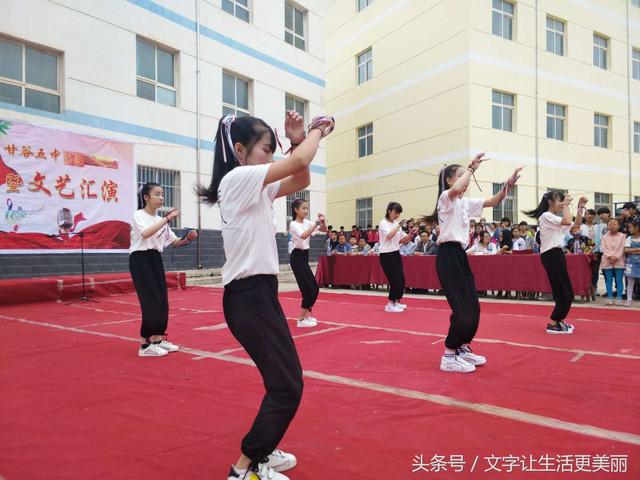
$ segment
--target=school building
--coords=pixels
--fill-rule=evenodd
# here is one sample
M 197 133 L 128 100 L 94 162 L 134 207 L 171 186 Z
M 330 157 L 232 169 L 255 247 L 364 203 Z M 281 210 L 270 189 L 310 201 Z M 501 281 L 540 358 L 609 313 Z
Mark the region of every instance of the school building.
M 324 0 L 123 0 L 92 2 L 80 0 L 3 0 L 0 21 L 0 119 L 24 122 L 134 143 L 135 182 L 157 181 L 164 187 L 166 208 L 178 207 L 182 215 L 175 227 L 201 228 L 204 232 L 195 257 L 179 264 L 181 268 L 219 266 L 224 262 L 219 236 L 220 218 L 216 207 L 199 206 L 193 191 L 197 182 L 209 184 L 212 169 L 214 137 L 219 119 L 226 112 L 260 117 L 277 129 L 286 151 L 289 142 L 284 139 L 284 110 L 292 108 L 303 114 L 307 122 L 315 115 L 324 114 Z M 55 255 L 37 259 L 29 269 L 27 256 L 4 256 L 0 276 L 70 272 L 70 256 L 57 259 Z M 311 186 L 302 194 L 309 198 L 312 216 L 326 208 L 324 143 L 311 168 Z M 126 269 L 126 255 L 91 257 L 96 270 Z M 282 198 L 275 202 L 279 231 L 284 232 L 287 226 L 288 199 Z
M 574 196 L 587 195 L 590 207 L 611 206 L 618 202 L 640 199 L 640 0 L 363 0 L 331 2 L 326 11 L 326 108 L 336 116 L 336 130 L 327 141 L 327 216 L 334 225 L 375 224 L 382 218 L 388 201 L 399 201 L 405 209 L 405 218 L 431 212 L 435 206 L 438 171 L 446 164 L 467 164 L 475 153 L 486 151 L 490 160 L 476 173 L 482 193 L 472 181 L 469 196 L 491 196 L 519 165 L 527 165 L 519 184 L 502 207 L 483 211 L 488 221 L 508 216 L 515 221 L 525 219 L 521 211 L 535 206 L 548 188 L 564 189 Z

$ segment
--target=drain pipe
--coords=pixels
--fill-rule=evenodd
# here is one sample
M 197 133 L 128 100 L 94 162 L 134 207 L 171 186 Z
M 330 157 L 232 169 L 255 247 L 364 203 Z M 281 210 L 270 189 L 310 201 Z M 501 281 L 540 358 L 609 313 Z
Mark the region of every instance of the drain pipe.
M 201 155 L 200 112 L 200 35 L 199 6 L 200 0 L 195 0 L 196 16 L 196 132 L 196 181 L 199 186 L 201 182 Z M 201 235 L 199 234 L 197 238 L 196 248 L 197 258 L 197 268 L 202 270 L 201 251 Z M 197 229 L 200 234 L 202 226 L 201 221 L 201 202 L 198 198 L 197 205 Z

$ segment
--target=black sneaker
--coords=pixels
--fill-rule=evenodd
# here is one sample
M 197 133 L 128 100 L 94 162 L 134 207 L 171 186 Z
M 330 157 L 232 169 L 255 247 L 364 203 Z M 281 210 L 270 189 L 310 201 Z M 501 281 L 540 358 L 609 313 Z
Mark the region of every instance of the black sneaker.
M 567 324 L 563 322 L 558 322 L 556 325 L 548 324 L 546 329 L 546 333 L 551 334 L 572 334 L 574 329 L 572 325 Z

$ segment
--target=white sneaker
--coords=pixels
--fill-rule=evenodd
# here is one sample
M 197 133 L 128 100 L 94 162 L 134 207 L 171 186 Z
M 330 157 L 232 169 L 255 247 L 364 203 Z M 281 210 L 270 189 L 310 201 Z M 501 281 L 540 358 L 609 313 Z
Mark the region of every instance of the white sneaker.
M 606 304 L 608 305 L 612 305 L 614 304 L 613 300 L 609 299 L 611 300 L 607 300 Z
M 281 450 L 276 449 L 272 454 L 267 457 L 268 461 L 263 464 L 277 472 L 282 472 L 290 469 L 296 466 L 297 462 L 296 457 L 292 454 L 284 452 Z
M 138 357 L 159 357 L 167 355 L 168 351 L 162 348 L 157 344 L 151 343 L 148 347 L 144 348 L 140 347 L 138 351 Z
M 631 307 L 632 305 L 632 300 L 627 300 L 624 305 L 626 307 Z
M 469 373 L 475 371 L 476 367 L 472 364 L 465 360 L 460 356 L 460 355 L 456 354 L 451 356 L 443 355 L 441 359 L 441 363 L 440 368 L 442 371 L 451 372 Z
M 163 339 L 157 346 L 169 352 L 175 352 L 179 350 L 179 346 L 172 343 L 165 339 Z
M 268 467 L 264 464 L 259 464 L 257 468 L 247 471 L 246 470 L 238 471 L 232 466 L 228 475 L 228 480 L 289 480 L 289 477 L 277 472 L 273 469 Z
M 458 349 L 457 355 L 464 360 L 469 363 L 473 365 L 478 366 L 486 364 L 486 357 L 473 353 L 470 346 L 463 346 Z
M 623 306 L 624 304 L 625 303 L 621 300 L 619 300 L 615 302 L 616 306 Z
M 317 326 L 317 322 L 314 318 L 307 317 L 306 319 L 300 320 L 297 321 L 297 327 L 302 328 L 309 328 Z
M 385 312 L 392 313 L 401 313 L 405 310 L 404 309 L 396 305 L 392 304 L 386 304 L 385 307 Z
M 404 310 L 405 308 L 406 310 L 407 306 L 406 304 L 402 304 L 398 302 L 397 303 L 396 301 L 395 306 L 400 308 Z

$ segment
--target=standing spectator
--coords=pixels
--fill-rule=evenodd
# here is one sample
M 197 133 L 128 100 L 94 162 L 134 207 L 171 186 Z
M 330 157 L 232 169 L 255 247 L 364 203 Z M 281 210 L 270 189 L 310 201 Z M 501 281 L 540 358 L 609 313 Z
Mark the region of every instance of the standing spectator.
M 356 225 L 352 225 L 352 230 L 350 234 L 352 236 L 356 237 L 356 241 L 358 241 L 360 238 L 361 237 L 361 233 L 359 229 Z
M 469 246 L 472 247 L 480 243 L 481 242 L 484 231 L 481 224 L 477 223 L 475 226 L 474 230 L 470 236 L 469 241 Z
M 640 217 L 636 216 L 631 218 L 628 224 L 630 235 L 626 240 L 625 247 L 626 260 L 625 269 L 625 274 L 627 278 L 627 300 L 625 304 L 626 307 L 631 307 L 636 279 L 640 278 Z
M 613 218 L 609 220 L 608 231 L 602 240 L 601 247 L 603 254 L 601 265 L 605 275 L 606 288 L 608 300 L 608 305 L 613 305 L 613 298 L 612 285 L 614 276 L 616 280 L 618 304 L 622 306 L 623 290 L 622 279 L 625 261 L 624 258 L 624 248 L 626 237 L 623 233 L 619 232 L 620 223 L 618 219 Z
M 621 221 L 620 222 L 620 232 L 626 235 L 630 234 L 629 233 L 628 228 L 628 224 L 630 220 L 637 215 L 637 207 L 635 203 L 631 202 L 628 202 L 623 205 L 622 211 L 620 217 Z
M 372 249 L 374 245 L 379 242 L 379 236 L 378 227 L 377 225 L 375 229 L 370 226 L 372 225 L 368 225 L 367 242 Z
M 483 231 L 489 231 L 487 230 L 487 226 L 486 219 L 485 218 L 480 218 L 479 223 L 481 226 Z

